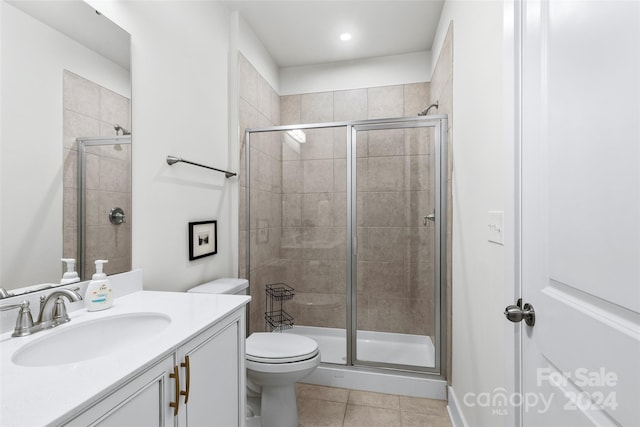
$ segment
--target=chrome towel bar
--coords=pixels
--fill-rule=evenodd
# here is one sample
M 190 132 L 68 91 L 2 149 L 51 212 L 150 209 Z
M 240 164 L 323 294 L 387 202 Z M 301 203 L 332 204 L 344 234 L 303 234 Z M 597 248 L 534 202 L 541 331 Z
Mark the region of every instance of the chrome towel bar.
M 238 174 L 234 173 L 216 168 L 210 166 L 204 165 L 186 160 L 179 157 L 168 155 L 166 161 L 168 165 L 172 165 L 179 162 L 183 162 L 189 164 L 213 170 L 219 172 L 224 173 L 226 178 L 229 178 Z

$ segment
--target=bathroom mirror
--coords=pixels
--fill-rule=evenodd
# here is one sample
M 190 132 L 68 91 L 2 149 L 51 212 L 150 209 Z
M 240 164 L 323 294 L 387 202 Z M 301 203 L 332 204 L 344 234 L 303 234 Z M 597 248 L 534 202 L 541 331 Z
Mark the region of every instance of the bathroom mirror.
M 1 52 L 0 229 L 0 287 L 17 294 L 36 285 L 59 283 L 63 273 L 61 258 L 78 258 L 78 188 L 79 162 L 77 138 L 121 135 L 131 128 L 130 35 L 82 0 L 62 1 L 1 1 Z M 85 185 L 101 191 L 86 195 L 85 223 L 97 226 L 95 230 L 87 230 L 83 245 L 111 261 L 104 267 L 108 274 L 130 270 L 131 165 L 130 144 L 115 144 L 87 147 Z M 124 213 L 124 220 L 115 225 L 109 222 L 109 211 L 119 207 Z M 118 232 L 105 236 L 96 231 L 108 227 L 122 226 Z M 80 271 L 83 281 L 87 273 Z

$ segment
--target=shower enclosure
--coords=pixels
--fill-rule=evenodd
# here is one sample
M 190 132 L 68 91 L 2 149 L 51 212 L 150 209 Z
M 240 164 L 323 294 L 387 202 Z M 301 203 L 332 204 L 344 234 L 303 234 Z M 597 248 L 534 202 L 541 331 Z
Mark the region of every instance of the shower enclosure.
M 245 177 L 241 176 L 246 215 L 240 229 L 246 229 L 246 271 L 251 283 L 250 331 L 272 330 L 309 336 L 319 342 L 323 366 L 336 365 L 389 369 L 443 375 L 445 356 L 444 314 L 446 219 L 446 116 L 417 117 L 281 126 L 247 129 L 245 136 Z M 265 324 L 265 310 L 269 303 L 265 287 L 282 283 L 293 288 L 293 297 L 281 305 L 294 326 Z
M 108 137 L 77 137 L 78 146 L 77 225 L 77 253 L 72 257 L 77 259 L 77 270 L 83 280 L 88 280 L 95 270 L 94 262 L 98 259 L 108 259 L 109 263 L 104 266 L 104 271 L 110 275 L 131 270 L 131 136 L 127 134 Z

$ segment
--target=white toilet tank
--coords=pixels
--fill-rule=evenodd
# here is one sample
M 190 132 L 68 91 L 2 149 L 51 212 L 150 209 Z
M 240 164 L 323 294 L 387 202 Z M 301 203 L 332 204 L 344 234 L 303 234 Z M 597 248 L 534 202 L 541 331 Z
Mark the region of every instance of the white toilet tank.
M 197 286 L 188 290 L 187 292 L 196 293 L 220 294 L 248 295 L 249 287 L 248 279 L 234 278 L 221 278 Z

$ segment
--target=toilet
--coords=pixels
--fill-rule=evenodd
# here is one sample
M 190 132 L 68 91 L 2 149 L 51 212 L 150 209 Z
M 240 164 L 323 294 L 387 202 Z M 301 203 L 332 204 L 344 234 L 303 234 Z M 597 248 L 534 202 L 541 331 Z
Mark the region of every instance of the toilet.
M 247 424 L 262 427 L 293 427 L 298 426 L 295 384 L 309 375 L 317 368 L 320 362 L 320 354 L 317 342 L 307 337 L 294 334 L 255 332 L 246 339 L 246 352 L 248 415 Z M 246 279 L 227 278 L 215 280 L 192 288 L 187 292 L 215 294 L 248 294 L 249 285 Z M 259 424 L 255 423 L 258 418 Z

